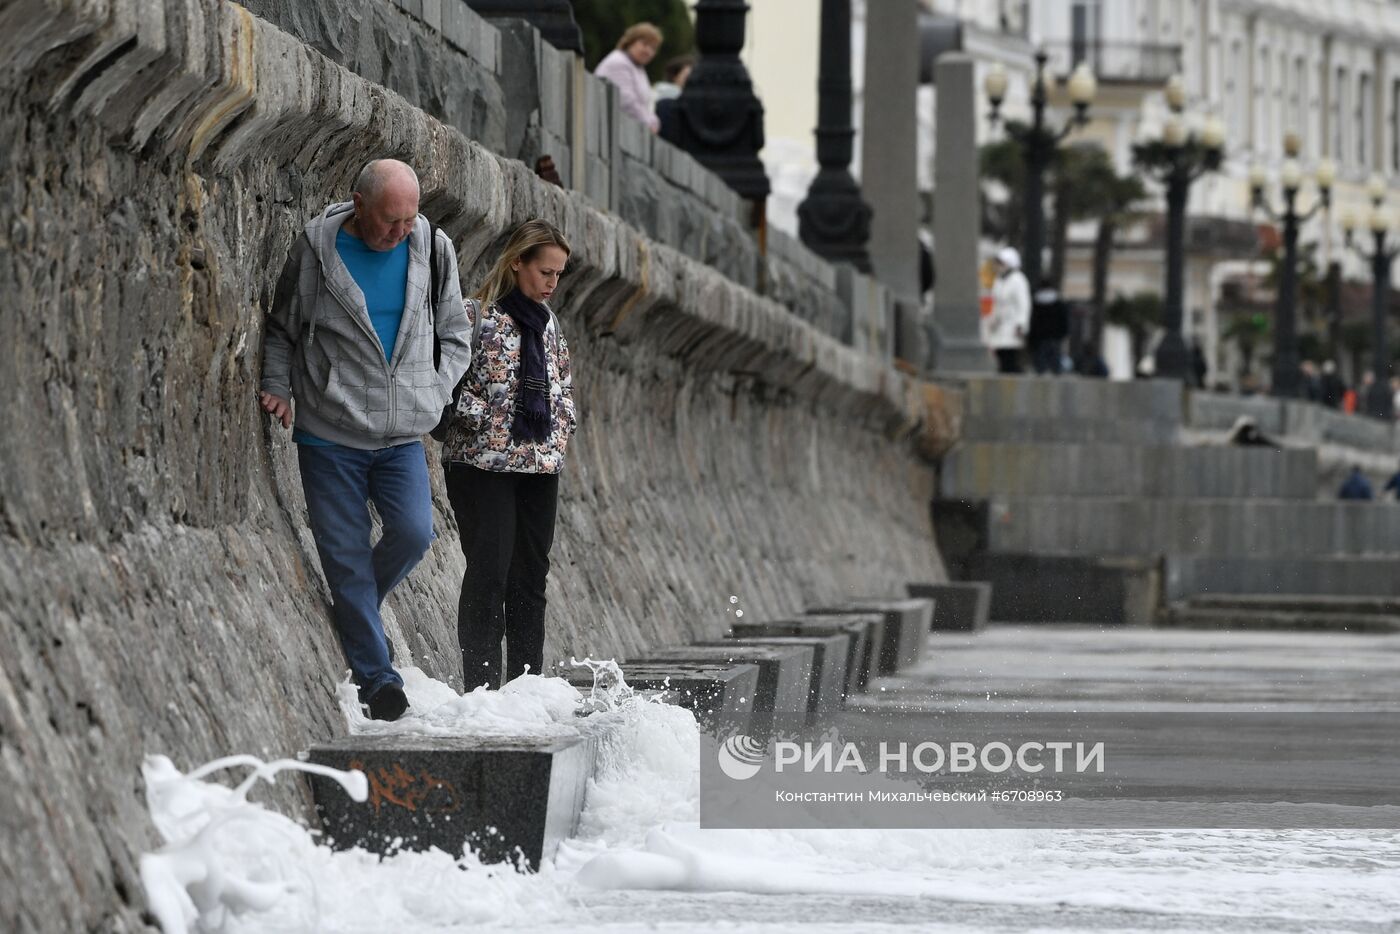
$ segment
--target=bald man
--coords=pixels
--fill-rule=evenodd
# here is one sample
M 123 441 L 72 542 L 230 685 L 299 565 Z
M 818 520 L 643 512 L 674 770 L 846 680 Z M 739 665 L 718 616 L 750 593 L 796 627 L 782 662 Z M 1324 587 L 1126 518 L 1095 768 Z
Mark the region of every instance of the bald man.
M 310 524 L 333 601 L 333 619 L 360 698 L 373 719 L 397 720 L 408 707 L 401 677 L 394 667 L 379 610 L 386 596 L 424 556 L 433 538 L 430 485 L 421 437 L 434 427 L 469 362 L 471 326 L 463 305 L 454 250 L 450 238 L 439 230 L 435 251 L 430 252 L 431 225 L 418 211 L 419 185 L 413 169 L 400 161 L 384 159 L 367 164 L 356 181 L 351 201 L 335 204 L 308 222 L 292 248 L 265 320 L 260 403 L 284 429 L 292 427 Z M 371 547 L 371 500 L 384 524 L 381 539 Z M 429 300 L 433 279 L 428 262 L 436 253 L 438 292 L 435 315 Z M 434 338 L 441 352 L 435 365 Z

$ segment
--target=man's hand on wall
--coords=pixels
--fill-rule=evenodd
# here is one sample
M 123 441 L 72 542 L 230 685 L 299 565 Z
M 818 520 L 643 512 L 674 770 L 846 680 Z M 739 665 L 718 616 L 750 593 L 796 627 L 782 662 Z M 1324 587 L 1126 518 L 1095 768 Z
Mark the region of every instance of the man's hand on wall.
M 292 409 L 289 401 L 273 394 L 260 391 L 259 396 L 261 404 L 264 410 L 280 420 L 284 428 L 290 428 L 292 423 Z

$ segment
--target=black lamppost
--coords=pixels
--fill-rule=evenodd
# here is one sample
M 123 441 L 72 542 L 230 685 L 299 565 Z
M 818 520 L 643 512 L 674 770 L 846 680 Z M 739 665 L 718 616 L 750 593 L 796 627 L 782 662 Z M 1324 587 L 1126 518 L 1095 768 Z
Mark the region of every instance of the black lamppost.
M 868 275 L 872 269 L 867 247 L 872 212 L 849 170 L 854 132 L 852 124 L 851 36 L 850 0 L 821 0 L 818 94 L 818 125 L 815 130 L 819 170 L 798 210 L 800 239 L 815 253 L 834 262 L 847 262 Z
M 1055 158 L 1059 143 L 1077 128 L 1088 122 L 1088 110 L 1097 90 L 1096 80 L 1085 61 L 1076 66 L 1068 82 L 1068 91 L 1075 113 L 1058 131 L 1047 126 L 1045 113 L 1048 102 L 1049 84 L 1045 71 L 1048 55 L 1042 50 L 1035 54 L 1036 71 L 1031 94 L 1032 122 L 1029 126 L 1011 121 L 1006 122 L 1006 132 L 1020 145 L 1026 169 L 1024 234 L 1022 268 L 1033 289 L 1039 288 L 1042 248 L 1044 241 L 1044 173 Z M 984 79 L 984 89 L 991 105 L 990 119 L 994 125 L 1000 121 L 1000 110 L 1009 83 L 1004 67 L 995 64 Z
M 1192 372 L 1192 356 L 1183 338 L 1185 215 L 1191 184 L 1200 177 L 1219 168 L 1223 157 L 1224 127 L 1218 118 L 1210 117 L 1199 133 L 1188 132 L 1181 118 L 1185 103 L 1185 91 L 1180 75 L 1168 80 L 1165 95 L 1171 115 L 1163 128 L 1161 139 L 1134 145 L 1134 159 L 1139 167 L 1165 186 L 1168 211 L 1164 322 L 1165 333 L 1155 353 L 1155 376 L 1183 380 Z
M 1400 248 L 1394 244 L 1388 245 L 1390 222 L 1383 208 L 1387 185 L 1382 177 L 1373 176 L 1367 189 L 1373 206 L 1366 222 L 1373 236 L 1373 247 L 1369 251 L 1357 245 L 1352 238 L 1357 219 L 1347 213 L 1342 220 L 1347 245 L 1371 264 L 1373 276 L 1373 382 L 1363 403 L 1367 414 L 1379 419 L 1390 420 L 1394 414 L 1393 399 L 1390 387 L 1391 366 L 1387 347 L 1386 332 L 1391 266 Z
M 1329 208 L 1331 187 L 1335 179 L 1335 164 L 1329 159 L 1321 159 L 1314 174 L 1319 198 L 1308 211 L 1299 213 L 1296 206 L 1297 196 L 1302 183 L 1302 174 L 1296 159 L 1302 145 L 1296 134 L 1288 133 L 1283 141 L 1286 159 L 1279 173 L 1284 205 L 1281 211 L 1274 210 L 1267 202 L 1264 190 L 1266 179 L 1261 167 L 1251 169 L 1250 180 L 1253 207 L 1283 226 L 1284 257 L 1279 276 L 1274 331 L 1274 353 L 1272 365 L 1272 395 L 1293 399 L 1300 395 L 1299 362 L 1295 320 L 1297 283 L 1297 245 L 1300 226 L 1318 212 Z
M 678 101 L 679 116 L 676 143 L 721 178 L 743 198 L 761 208 L 770 192 L 770 183 L 758 154 L 764 146 L 764 109 L 753 90 L 751 79 L 738 55 L 744 44 L 746 16 L 750 6 L 743 0 L 701 0 L 696 6 L 696 46 L 701 54 Z

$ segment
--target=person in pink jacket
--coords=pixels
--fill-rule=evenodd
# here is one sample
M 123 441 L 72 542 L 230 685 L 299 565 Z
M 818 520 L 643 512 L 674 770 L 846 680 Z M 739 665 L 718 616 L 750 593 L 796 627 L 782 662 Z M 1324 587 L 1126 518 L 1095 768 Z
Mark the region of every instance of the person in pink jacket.
M 663 40 L 662 32 L 651 23 L 644 22 L 633 25 L 626 30 L 614 50 L 604 57 L 595 69 L 594 75 L 611 83 L 619 89 L 623 110 L 634 118 L 647 124 L 654 134 L 659 128 L 659 121 L 653 110 L 652 89 L 645 68 L 654 58 Z

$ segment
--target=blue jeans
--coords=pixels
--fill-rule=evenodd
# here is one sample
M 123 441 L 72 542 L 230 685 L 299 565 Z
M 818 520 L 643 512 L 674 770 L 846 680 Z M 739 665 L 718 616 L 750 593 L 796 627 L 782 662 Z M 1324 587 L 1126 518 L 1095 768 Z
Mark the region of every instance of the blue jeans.
M 367 452 L 342 446 L 297 445 L 300 473 L 312 531 L 333 601 L 333 617 L 347 661 L 362 698 L 367 699 L 387 684 L 402 686 L 403 680 L 393 666 L 379 610 L 384 599 L 424 556 L 433 540 L 431 492 L 424 449 L 420 441 Z M 371 516 L 366 502 L 372 500 L 382 519 L 383 533 L 378 543 L 370 547 Z

